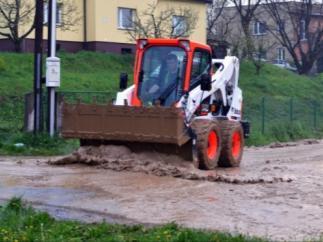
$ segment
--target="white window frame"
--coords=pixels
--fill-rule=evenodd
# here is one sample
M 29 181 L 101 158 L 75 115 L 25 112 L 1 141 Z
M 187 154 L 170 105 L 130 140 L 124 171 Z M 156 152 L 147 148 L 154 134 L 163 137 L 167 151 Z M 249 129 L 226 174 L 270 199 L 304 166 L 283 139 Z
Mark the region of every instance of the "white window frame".
M 187 27 L 188 29 L 187 22 L 187 18 L 185 16 L 179 15 L 173 15 L 172 18 L 172 25 L 174 29 L 173 34 L 174 35 L 179 36 L 178 32 L 180 31 L 182 37 L 189 37 L 184 34 L 187 33 Z M 182 23 L 177 24 L 177 22 L 179 18 Z M 178 28 L 179 28 L 179 31 L 175 29 Z
M 285 63 L 286 59 L 286 52 L 284 47 L 281 47 L 277 48 L 277 61 L 280 63 Z
M 265 22 L 255 21 L 253 24 L 253 35 L 265 35 L 267 32 L 265 28 L 265 30 L 262 34 L 260 31 L 261 31 L 261 24 L 263 24 L 266 28 L 266 24 Z
M 307 40 L 306 31 L 306 22 L 303 18 L 300 22 L 300 39 L 303 40 Z
M 56 26 L 60 26 L 62 23 L 62 5 L 60 2 L 58 5 L 57 3 L 56 20 Z M 44 25 L 48 25 L 49 19 L 48 20 L 49 16 L 49 7 L 48 2 L 45 2 L 44 4 L 44 8 L 43 23 Z
M 134 21 L 136 9 L 123 7 L 118 7 L 118 28 L 121 29 L 134 29 L 134 26 L 128 27 L 130 26 L 124 26 L 123 19 L 122 10 L 130 10 L 132 15 L 131 18 L 132 16 L 132 21 Z M 133 26 L 133 23 L 132 24 Z

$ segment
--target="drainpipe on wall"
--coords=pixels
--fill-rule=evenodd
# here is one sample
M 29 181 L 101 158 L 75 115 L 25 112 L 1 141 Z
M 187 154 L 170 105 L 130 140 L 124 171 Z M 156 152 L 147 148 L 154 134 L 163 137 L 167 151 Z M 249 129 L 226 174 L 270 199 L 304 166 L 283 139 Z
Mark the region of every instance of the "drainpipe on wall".
M 86 50 L 88 49 L 87 42 L 87 0 L 83 0 L 83 23 L 84 27 L 83 32 L 84 32 L 83 41 L 83 49 Z

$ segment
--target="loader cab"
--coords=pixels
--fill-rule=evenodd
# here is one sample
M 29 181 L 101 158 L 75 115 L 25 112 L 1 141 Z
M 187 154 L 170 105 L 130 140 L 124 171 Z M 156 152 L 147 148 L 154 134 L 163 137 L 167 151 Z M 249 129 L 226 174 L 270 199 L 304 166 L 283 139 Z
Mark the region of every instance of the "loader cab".
M 196 43 L 188 40 L 174 39 L 142 39 L 137 41 L 137 51 L 135 64 L 134 77 L 135 90 L 132 102 L 133 106 L 148 106 L 159 105 L 167 107 L 174 106 L 186 92 L 190 91 L 194 87 L 199 86 L 202 79 L 209 75 L 211 79 L 211 49 L 209 46 Z

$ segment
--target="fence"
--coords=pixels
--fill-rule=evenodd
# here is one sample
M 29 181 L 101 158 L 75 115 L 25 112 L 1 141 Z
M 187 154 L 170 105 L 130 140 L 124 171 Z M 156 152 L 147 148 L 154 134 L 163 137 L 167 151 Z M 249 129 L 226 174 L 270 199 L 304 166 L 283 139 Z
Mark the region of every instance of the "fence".
M 270 132 L 274 129 L 278 129 L 283 126 L 291 126 L 296 125 L 301 126 L 311 132 L 322 131 L 323 129 L 323 100 L 302 99 L 281 97 L 261 97 L 251 102 L 250 100 L 245 100 L 243 114 L 244 112 L 244 118 L 250 120 L 252 127 L 252 132 L 257 132 L 264 135 Z M 32 106 L 32 97 L 29 101 L 27 106 L 25 103 L 25 97 L 10 96 L 0 98 L 0 133 L 10 133 L 22 131 L 25 123 L 24 116 L 25 118 L 24 112 L 25 108 Z M 58 92 L 58 98 L 60 101 L 63 97 L 67 102 L 86 102 L 84 103 L 94 102 L 103 104 L 108 103 L 115 97 L 115 92 L 111 91 L 112 92 Z M 44 123 L 45 128 L 46 113 L 43 111 Z M 43 107 L 43 110 L 46 110 L 46 101 Z
M 0 134 L 7 133 L 13 133 L 22 131 L 24 124 L 24 120 L 25 98 L 20 96 L 4 96 L 0 97 Z
M 312 132 L 323 130 L 323 109 L 323 100 L 304 99 L 280 97 L 261 97 L 255 102 L 249 104 L 247 99 L 244 109 L 245 118 L 251 122 L 253 131 L 265 134 L 272 131 L 272 129 L 278 129 L 279 127 L 294 126 L 301 126 L 302 128 Z

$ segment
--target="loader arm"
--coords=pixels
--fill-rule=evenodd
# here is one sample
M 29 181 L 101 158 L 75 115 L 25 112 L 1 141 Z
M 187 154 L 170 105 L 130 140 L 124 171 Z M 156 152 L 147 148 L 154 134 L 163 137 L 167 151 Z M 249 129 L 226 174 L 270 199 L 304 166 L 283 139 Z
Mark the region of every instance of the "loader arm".
M 190 122 L 196 111 L 199 107 L 202 102 L 219 91 L 221 93 L 223 105 L 226 106 L 230 106 L 230 109 L 226 116 L 229 119 L 240 120 L 241 118 L 242 92 L 238 86 L 239 72 L 239 60 L 235 57 L 228 56 L 221 60 L 217 60 L 213 61 L 213 64 L 220 62 L 221 66 L 212 76 L 212 87 L 210 91 L 201 91 L 200 85 L 196 87 L 188 93 L 188 97 L 183 96 L 181 100 L 178 105 L 178 107 L 184 108 L 187 122 Z M 228 85 L 232 85 L 233 91 L 229 96 L 227 90 Z

